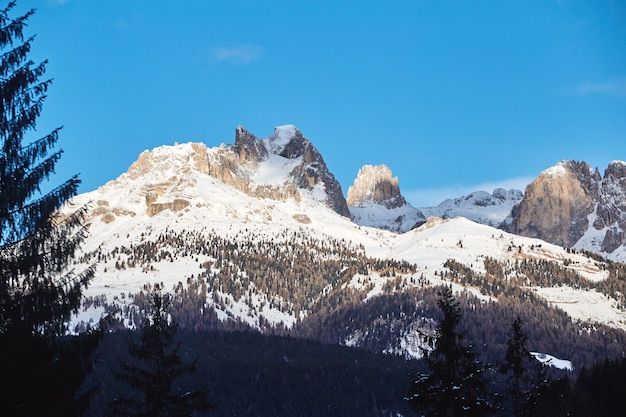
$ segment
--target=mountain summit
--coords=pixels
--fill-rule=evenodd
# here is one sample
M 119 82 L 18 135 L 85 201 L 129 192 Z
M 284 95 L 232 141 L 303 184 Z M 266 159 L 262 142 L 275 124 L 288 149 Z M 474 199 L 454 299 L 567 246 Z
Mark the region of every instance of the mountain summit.
M 347 202 L 349 206 L 362 207 L 372 202 L 383 205 L 389 209 L 401 207 L 407 203 L 404 197 L 400 194 L 400 190 L 397 177 L 392 177 L 392 172 L 386 165 L 382 164 L 377 166 L 365 165 L 359 170 L 357 177 L 354 182 L 354 185 L 348 188 L 347 197 Z
M 303 199 L 323 204 L 344 217 L 350 216 L 340 185 L 329 171 L 322 157 L 315 147 L 292 125 L 277 127 L 269 138 L 260 140 L 241 126 L 236 128 L 235 144 L 211 148 L 201 143 L 176 144 L 172 146 L 162 146 L 142 153 L 126 172 L 88 195 L 97 203 L 92 214 L 105 222 L 111 222 L 119 218 L 145 213 L 151 217 L 164 210 L 179 211 L 191 205 L 202 206 L 211 203 L 211 197 L 204 195 L 207 187 L 197 186 L 206 182 L 208 176 L 249 196 L 282 201 L 288 199 L 299 201 Z
M 523 200 L 514 208 L 502 227 L 509 232 L 525 236 L 534 237 L 567 247 L 582 248 L 600 253 L 610 258 L 619 259 L 626 255 L 626 162 L 616 161 L 610 163 L 602 177 L 597 169 L 593 169 L 585 162 L 565 160 L 543 171 L 532 183 L 527 186 Z
M 252 182 L 259 186 L 264 186 L 273 183 L 273 185 L 292 190 L 295 188 L 313 193 L 326 202 L 334 211 L 343 216 L 349 217 L 349 211 L 340 185 L 326 165 L 320 153 L 302 133 L 293 125 L 276 126 L 274 133 L 265 139 L 258 139 L 242 126 L 236 128 L 236 141 L 233 150 L 239 157 L 239 163 L 253 162 L 258 164 L 256 173 L 252 176 Z M 282 179 L 282 184 L 278 183 L 276 179 Z
M 383 164 L 378 166 L 364 165 L 359 171 L 353 185 L 348 189 L 347 201 L 353 221 L 359 225 L 375 227 L 396 232 L 406 232 L 424 223 L 426 219 L 422 212 L 409 204 L 401 194 L 397 177 L 393 177 L 390 168 Z

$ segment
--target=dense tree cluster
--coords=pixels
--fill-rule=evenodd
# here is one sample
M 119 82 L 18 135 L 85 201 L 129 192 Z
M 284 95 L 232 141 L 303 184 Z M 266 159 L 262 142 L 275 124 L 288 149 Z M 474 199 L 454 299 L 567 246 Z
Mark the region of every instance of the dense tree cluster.
M 389 417 L 410 414 L 410 410 L 404 399 L 408 373 L 417 365 L 396 356 L 377 354 L 344 346 L 323 344 L 310 340 L 281 336 L 270 336 L 248 331 L 190 331 L 181 327 L 174 337 L 175 343 L 181 343 L 179 353 L 184 362 L 194 361 L 196 372 L 183 374 L 176 382 L 176 386 L 186 389 L 208 388 L 210 400 L 216 402 L 217 408 L 205 415 L 224 417 L 239 416 L 320 416 Z M 128 388 L 110 371 L 118 368 L 118 358 L 128 361 L 132 360 L 127 348 L 127 340 L 140 342 L 137 332 L 123 330 L 108 334 L 102 342 L 97 369 L 89 377 L 86 385 L 98 388 L 88 415 L 98 416 L 109 410 L 109 405 L 115 394 Z
M 217 235 L 215 231 L 195 232 L 178 232 L 167 230 L 152 241 L 149 232 L 140 243 L 116 247 L 107 251 L 101 249 L 83 256 L 81 262 L 98 262 L 105 268 L 113 267 L 118 269 L 139 268 L 143 271 L 153 270 L 158 263 L 187 258 L 198 263 L 199 271 L 195 276 L 187 277 L 187 285 L 194 282 L 195 287 L 190 289 L 176 288 L 176 292 L 191 291 L 205 294 L 216 308 L 226 310 L 228 302 L 243 302 L 252 312 L 258 312 L 266 308 L 275 309 L 298 318 L 309 314 L 331 300 L 338 304 L 341 297 L 357 294 L 363 298 L 363 294 L 357 290 L 348 290 L 344 288 L 356 274 L 368 275 L 372 273 L 392 278 L 415 273 L 416 266 L 403 261 L 373 258 L 366 256 L 363 248 L 355 248 L 344 240 L 329 239 L 318 240 L 303 232 L 284 232 L 273 240 L 253 235 L 236 235 L 230 238 Z M 91 299 L 86 301 L 85 307 L 94 303 L 104 305 L 103 300 Z M 134 307 L 122 306 L 123 313 L 134 314 Z M 267 328 L 262 322 L 258 327 Z
M 444 286 L 439 295 L 438 303 L 443 315 L 433 339 L 432 348 L 424 347 L 427 371 L 417 374 L 410 384 L 407 399 L 412 408 L 418 416 L 482 416 L 490 415 L 507 416 L 616 416 L 622 414 L 626 404 L 623 394 L 626 384 L 625 360 L 623 356 L 616 360 L 595 363 L 590 370 L 583 368 L 577 381 L 573 384 L 568 375 L 551 378 L 548 367 L 534 359 L 527 347 L 528 337 L 522 327 L 522 320 L 519 316 L 512 322 L 512 330 L 508 335 L 506 352 L 496 368 L 476 359 L 474 346 L 465 340 L 466 332 L 461 329 L 461 313 L 460 304 Z

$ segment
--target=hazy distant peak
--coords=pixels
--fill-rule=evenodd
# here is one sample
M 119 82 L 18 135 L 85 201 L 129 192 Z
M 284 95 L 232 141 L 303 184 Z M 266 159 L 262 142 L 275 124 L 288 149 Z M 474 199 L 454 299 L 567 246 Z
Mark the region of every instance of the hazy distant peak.
M 523 196 L 522 192 L 514 189 L 506 190 L 502 188 L 495 188 L 491 194 L 485 191 L 476 191 L 460 197 L 446 200 L 435 207 L 428 207 L 420 208 L 425 215 L 430 216 L 436 216 L 444 218 L 454 218 L 460 216 L 464 217 L 476 222 L 492 226 L 496 226 L 506 219 L 514 206 L 522 200 Z

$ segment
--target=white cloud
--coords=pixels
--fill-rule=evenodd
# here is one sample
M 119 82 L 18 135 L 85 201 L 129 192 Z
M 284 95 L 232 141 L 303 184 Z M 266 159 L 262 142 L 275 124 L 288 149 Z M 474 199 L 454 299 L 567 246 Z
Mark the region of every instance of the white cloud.
M 534 177 L 519 177 L 493 182 L 486 182 L 474 185 L 453 185 L 437 188 L 419 189 L 415 189 L 407 191 L 400 189 L 403 195 L 412 206 L 419 207 L 423 207 L 436 206 L 448 199 L 460 197 L 476 191 L 484 191 L 492 193 L 495 188 L 516 189 L 524 191 L 527 185 L 535 179 Z
M 254 45 L 243 45 L 245 46 L 225 47 L 218 47 L 211 50 L 211 55 L 214 60 L 218 62 L 227 62 L 233 64 L 247 64 L 259 60 L 264 53 L 264 49 L 262 46 Z
M 580 84 L 576 90 L 576 93 L 584 95 L 591 94 L 599 94 L 619 96 L 626 96 L 626 77 L 618 77 L 605 82 L 596 83 L 590 82 Z

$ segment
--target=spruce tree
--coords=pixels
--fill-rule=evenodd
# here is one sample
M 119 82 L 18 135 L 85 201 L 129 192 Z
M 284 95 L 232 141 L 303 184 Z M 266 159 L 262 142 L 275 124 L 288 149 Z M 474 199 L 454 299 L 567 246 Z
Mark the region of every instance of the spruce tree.
M 503 414 L 518 417 L 528 415 L 529 409 L 529 400 L 532 396 L 532 370 L 536 370 L 541 375 L 541 371 L 536 368 L 541 365 L 530 353 L 526 346 L 527 336 L 522 329 L 522 319 L 518 316 L 514 321 L 512 325 L 512 331 L 507 342 L 507 351 L 504 364 L 500 368 L 500 372 L 508 376 L 507 380 L 505 398 L 508 402 L 504 406 Z
M 477 359 L 472 347 L 464 344 L 465 334 L 457 330 L 461 320 L 461 313 L 459 301 L 455 298 L 450 287 L 443 286 L 439 292 L 438 305 L 444 316 L 438 327 L 432 350 L 425 348 L 423 350 L 428 372 L 419 374 L 410 386 L 407 399 L 414 412 L 419 416 L 455 417 L 460 416 L 483 416 L 489 413 L 491 406 L 487 398 L 486 385 L 484 375 L 484 367 Z
M 151 297 L 152 311 L 149 318 L 145 319 L 141 327 L 140 343 L 129 341 L 129 351 L 132 361 L 120 360 L 118 371 L 114 372 L 115 377 L 130 387 L 131 391 L 111 401 L 109 416 L 148 416 L 152 417 L 173 416 L 190 416 L 197 412 L 208 412 L 216 407 L 208 399 L 208 393 L 205 389 L 193 391 L 174 389 L 173 382 L 182 376 L 195 370 L 195 363 L 183 363 L 179 354 L 180 343 L 174 342 L 178 326 L 170 317 L 167 311 L 171 303 L 171 295 L 163 293 L 158 285 L 152 290 Z
M 42 184 L 53 174 L 62 150 L 53 151 L 59 137 L 59 128 L 42 137 L 32 137 L 51 81 L 43 78 L 47 61 L 37 64 L 27 59 L 34 37 L 25 38 L 23 32 L 34 9 L 14 18 L 9 16 L 16 3 L 11 1 L 0 13 L 0 402 L 3 415 L 71 415 L 76 412 L 74 395 L 89 367 L 89 357 L 97 342 L 93 334 L 66 338 L 68 321 L 80 305 L 81 293 L 93 275 L 93 267 L 77 271 L 68 267 L 86 232 L 83 224 L 85 207 L 71 215 L 62 217 L 57 212 L 77 191 L 79 180 L 76 175 L 48 192 L 42 192 Z
M 520 417 L 530 417 L 555 414 L 546 413 L 546 405 L 551 401 L 549 397 L 552 383 L 547 376 L 546 366 L 537 360 L 529 351 L 526 346 L 527 334 L 522 330 L 522 319 L 518 316 L 512 324 L 512 331 L 507 342 L 507 351 L 504 364 L 500 366 L 500 372 L 507 376 L 507 380 L 504 385 L 505 393 L 502 415 Z

